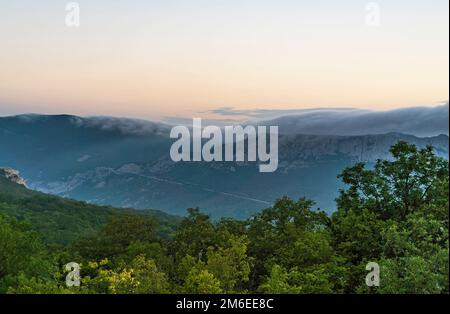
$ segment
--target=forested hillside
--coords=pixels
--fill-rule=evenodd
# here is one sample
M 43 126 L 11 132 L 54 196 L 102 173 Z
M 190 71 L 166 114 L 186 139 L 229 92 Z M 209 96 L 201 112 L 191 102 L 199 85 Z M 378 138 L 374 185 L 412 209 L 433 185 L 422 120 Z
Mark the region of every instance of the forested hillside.
M 449 182 L 448 161 L 435 155 L 431 147 L 420 149 L 405 142 L 400 142 L 391 148 L 392 159 L 377 161 L 374 167 L 368 167 L 363 163 L 358 163 L 343 170 L 340 176 L 345 188 L 341 190 L 336 201 L 337 209 L 331 216 L 315 209 L 313 201 L 303 198 L 298 200 L 282 197 L 272 206 L 262 210 L 247 220 L 224 219 L 215 221 L 198 209 L 189 209 L 186 217 L 181 220 L 158 214 L 138 214 L 131 210 L 126 212 L 29 192 L 0 181 L 0 292 L 5 293 L 289 293 L 449 293 L 449 255 L 448 227 L 449 223 Z M 81 267 L 81 287 L 67 287 L 65 280 L 67 273 L 63 266 L 70 262 L 77 262 Z M 365 282 L 367 262 L 377 262 L 380 266 L 381 286 L 368 288 Z
M 158 234 L 162 236 L 169 236 L 180 219 L 156 210 L 144 210 L 138 211 L 131 209 L 118 209 L 110 207 L 93 205 L 83 202 L 52 196 L 42 193 L 30 190 L 21 185 L 16 184 L 11 182 L 5 178 L 0 176 L 0 213 L 12 217 L 20 221 L 29 223 L 33 230 L 38 232 L 46 244 L 67 244 L 77 239 L 82 235 L 89 234 L 96 231 L 103 225 L 112 218 L 124 215 L 141 215 L 153 218 L 159 222 L 158 227 Z

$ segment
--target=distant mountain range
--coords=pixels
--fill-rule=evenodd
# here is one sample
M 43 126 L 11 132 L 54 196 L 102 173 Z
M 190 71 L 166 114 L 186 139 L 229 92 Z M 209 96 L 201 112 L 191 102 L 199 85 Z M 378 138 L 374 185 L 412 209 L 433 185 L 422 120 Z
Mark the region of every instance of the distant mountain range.
M 359 161 L 373 162 L 379 158 L 389 158 L 389 147 L 400 140 L 405 140 L 420 147 L 433 144 L 438 155 L 448 158 L 448 133 L 429 137 L 420 137 L 394 132 L 372 135 L 353 135 L 349 136 L 306 134 L 298 132 L 283 121 L 291 123 L 294 117 L 278 120 L 281 129 L 291 130 L 280 135 L 279 156 L 280 161 L 278 170 L 274 173 L 260 173 L 255 163 L 242 162 L 198 163 L 189 162 L 175 163 L 170 160 L 169 152 L 172 140 L 168 137 L 170 126 L 162 123 L 103 117 L 99 118 L 84 118 L 66 115 L 49 116 L 37 115 L 23 115 L 0 118 L 0 166 L 18 169 L 26 179 L 29 187 L 44 192 L 100 204 L 141 209 L 156 208 L 172 214 L 183 215 L 188 207 L 199 207 L 216 218 L 226 216 L 238 218 L 244 218 L 261 209 L 270 206 L 276 198 L 286 195 L 296 198 L 304 196 L 314 199 L 319 207 L 329 212 L 334 211 L 334 200 L 341 185 L 336 176 L 347 166 Z

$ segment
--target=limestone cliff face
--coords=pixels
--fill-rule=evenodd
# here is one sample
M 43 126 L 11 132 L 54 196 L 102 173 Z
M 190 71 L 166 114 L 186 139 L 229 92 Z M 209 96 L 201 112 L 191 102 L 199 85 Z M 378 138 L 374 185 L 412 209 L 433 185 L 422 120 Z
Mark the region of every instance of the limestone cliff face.
M 16 170 L 11 168 L 0 168 L 0 177 L 4 177 L 9 180 L 15 183 L 23 186 L 28 188 L 25 180 L 19 175 L 19 171 Z

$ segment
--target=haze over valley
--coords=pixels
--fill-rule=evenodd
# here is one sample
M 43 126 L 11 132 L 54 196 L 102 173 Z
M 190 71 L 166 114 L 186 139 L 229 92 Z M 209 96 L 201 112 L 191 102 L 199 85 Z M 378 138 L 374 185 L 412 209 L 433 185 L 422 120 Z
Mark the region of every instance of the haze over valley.
M 104 205 L 142 209 L 155 208 L 172 214 L 183 215 L 188 207 L 199 207 L 216 218 L 225 217 L 246 218 L 263 208 L 270 206 L 277 198 L 285 195 L 295 198 L 306 196 L 316 201 L 318 207 L 330 213 L 336 208 L 334 202 L 341 184 L 336 177 L 345 167 L 361 161 L 371 164 L 378 159 L 389 159 L 389 148 L 401 139 L 421 147 L 432 145 L 438 155 L 448 159 L 448 103 L 436 107 L 403 109 L 398 111 L 380 113 L 318 110 L 282 116 L 267 122 L 255 120 L 255 124 L 279 125 L 279 167 L 275 173 L 259 173 L 257 163 L 251 162 L 173 162 L 168 154 L 173 141 L 169 137 L 171 125 L 159 122 L 108 117 L 82 117 L 67 115 L 21 115 L 0 118 L 0 166 L 18 169 L 30 188 L 48 193 Z M 420 113 L 428 119 L 414 120 L 410 113 Z M 362 128 L 370 119 L 371 123 L 367 130 L 384 131 L 371 133 Z M 402 123 L 385 123 L 389 120 Z

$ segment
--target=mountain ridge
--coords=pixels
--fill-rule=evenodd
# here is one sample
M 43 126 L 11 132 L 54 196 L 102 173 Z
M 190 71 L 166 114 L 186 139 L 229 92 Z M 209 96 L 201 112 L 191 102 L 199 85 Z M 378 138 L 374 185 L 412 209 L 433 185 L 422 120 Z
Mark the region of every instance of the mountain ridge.
M 378 159 L 389 159 L 389 148 L 401 139 L 421 147 L 433 145 L 438 155 L 448 159 L 448 135 L 442 135 L 424 138 L 392 132 L 386 134 L 353 136 L 329 135 L 281 134 L 279 141 L 279 168 L 275 174 L 259 174 L 256 162 L 173 163 L 168 154 L 173 140 L 165 132 L 169 129 L 156 127 L 152 124 L 139 125 L 135 128 L 129 126 L 130 120 L 108 118 L 91 120 L 74 116 L 64 116 L 0 118 L 0 165 L 6 165 L 20 170 L 32 189 L 98 204 L 141 209 L 156 208 L 172 214 L 183 215 L 188 207 L 199 207 L 216 218 L 225 217 L 246 218 L 262 208 L 269 206 L 280 196 L 286 195 L 296 198 L 304 196 L 317 200 L 317 206 L 329 212 L 334 210 L 334 199 L 342 186 L 336 178 L 342 169 L 357 162 L 373 163 Z M 117 120 L 118 126 L 110 125 Z

